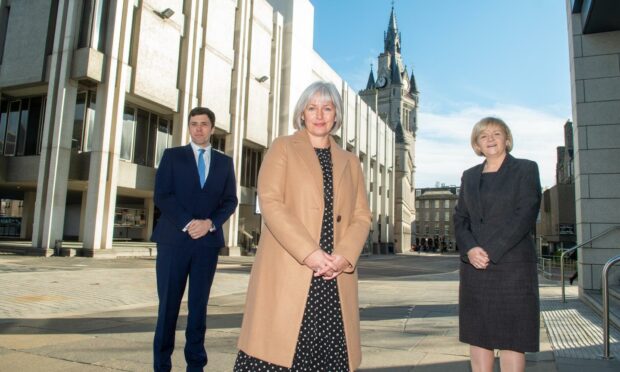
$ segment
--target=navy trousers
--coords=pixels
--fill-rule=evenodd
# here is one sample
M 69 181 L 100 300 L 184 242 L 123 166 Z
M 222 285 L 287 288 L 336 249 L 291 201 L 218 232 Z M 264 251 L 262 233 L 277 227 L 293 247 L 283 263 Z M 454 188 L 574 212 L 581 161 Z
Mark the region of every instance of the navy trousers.
M 156 265 L 157 288 L 159 300 L 158 316 L 154 339 L 154 371 L 159 372 L 167 372 L 171 370 L 171 356 L 174 350 L 176 325 L 180 307 L 188 278 L 189 280 L 188 305 L 188 316 L 185 334 L 186 340 L 184 351 L 188 372 L 202 371 L 208 360 L 204 342 L 206 327 L 206 314 L 209 295 L 218 259 L 219 248 L 199 246 L 198 244 L 179 246 L 163 245 L 159 244 Z

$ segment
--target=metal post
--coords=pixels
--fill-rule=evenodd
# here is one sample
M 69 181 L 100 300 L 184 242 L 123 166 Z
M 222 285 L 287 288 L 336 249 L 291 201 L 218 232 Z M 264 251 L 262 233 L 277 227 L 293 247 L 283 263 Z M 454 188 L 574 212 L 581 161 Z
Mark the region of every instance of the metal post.
M 610 353 L 609 330 L 609 305 L 608 282 L 608 274 L 609 270 L 612 266 L 620 261 L 620 256 L 616 256 L 608 261 L 604 266 L 602 272 L 602 283 L 603 317 L 603 348 L 604 352 L 603 359 L 611 359 Z

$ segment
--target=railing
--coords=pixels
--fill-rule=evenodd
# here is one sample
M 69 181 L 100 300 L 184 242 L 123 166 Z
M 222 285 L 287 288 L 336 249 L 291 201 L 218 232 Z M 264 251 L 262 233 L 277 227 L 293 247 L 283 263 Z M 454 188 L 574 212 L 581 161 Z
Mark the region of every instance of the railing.
M 602 283 L 603 317 L 603 336 L 604 352 L 603 359 L 611 359 L 610 355 L 609 324 L 609 304 L 608 281 L 608 273 L 611 267 L 616 263 L 620 262 L 620 255 L 610 259 L 604 266 L 602 272 Z
M 616 225 L 607 229 L 601 233 L 578 245 L 574 247 L 568 249 L 563 252 L 560 257 L 560 275 L 562 294 L 562 301 L 566 303 L 565 294 L 565 287 L 564 264 L 564 259 L 565 255 L 569 254 L 580 248 L 609 233 L 615 230 L 620 229 L 620 225 Z

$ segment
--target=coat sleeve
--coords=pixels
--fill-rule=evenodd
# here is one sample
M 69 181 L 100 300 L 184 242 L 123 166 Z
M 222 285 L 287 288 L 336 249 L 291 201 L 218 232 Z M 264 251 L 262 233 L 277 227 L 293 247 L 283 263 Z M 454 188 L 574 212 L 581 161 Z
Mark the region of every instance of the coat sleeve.
M 528 161 L 521 172 L 515 173 L 515 182 L 519 182 L 518 189 L 517 202 L 515 208 L 506 225 L 502 229 L 498 229 L 489 240 L 497 245 L 489 254 L 489 259 L 496 264 L 508 251 L 516 246 L 525 236 L 531 232 L 539 212 L 541 197 L 541 190 L 538 167 L 536 163 Z
M 288 156 L 286 143 L 281 139 L 276 139 L 267 152 L 260 168 L 258 179 L 258 195 L 260 211 L 265 225 L 283 248 L 301 264 L 312 253 L 320 248 L 297 216 L 290 211 L 285 205 L 285 193 L 287 178 L 287 168 Z
M 341 240 L 335 248 L 333 252 L 343 256 L 352 265 L 344 272 L 353 272 L 355 268 L 362 249 L 367 239 L 371 223 L 371 213 L 368 205 L 367 196 L 361 165 L 356 157 L 355 162 L 355 179 L 353 183 L 358 189 L 354 191 L 356 197 L 352 221 Z M 343 191 L 349 191 L 353 192 L 353 190 L 340 190 Z
M 156 176 L 154 192 L 154 203 L 160 210 L 164 216 L 174 223 L 177 228 L 181 231 L 192 219 L 192 215 L 186 210 L 182 206 L 177 197 L 173 179 L 174 179 L 172 159 L 172 154 L 170 149 L 165 149 L 157 171 Z
M 227 161 L 225 184 L 223 193 L 220 199 L 218 208 L 213 212 L 210 218 L 217 229 L 221 228 L 222 226 L 234 212 L 238 204 L 238 200 L 236 192 L 236 184 L 232 159 L 225 157 L 226 163 Z
M 467 197 L 466 180 L 466 174 L 464 173 L 461 180 L 461 184 L 458 201 L 455 210 L 453 218 L 455 234 L 461 258 L 464 262 L 469 262 L 467 254 L 469 250 L 479 245 L 471 230 L 471 218 L 468 205 L 466 201 Z

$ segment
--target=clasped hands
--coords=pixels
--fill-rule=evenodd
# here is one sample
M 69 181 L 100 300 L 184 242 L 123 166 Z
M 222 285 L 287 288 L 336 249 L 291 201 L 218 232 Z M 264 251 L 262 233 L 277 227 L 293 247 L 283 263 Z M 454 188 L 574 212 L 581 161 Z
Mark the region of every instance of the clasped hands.
M 304 264 L 313 270 L 315 278 L 321 276 L 326 280 L 330 280 L 335 278 L 339 275 L 346 269 L 352 265 L 341 255 L 337 254 L 329 254 L 320 249 L 318 249 L 311 254 L 304 260 Z
M 482 247 L 475 247 L 470 249 L 467 253 L 468 258 L 471 265 L 478 269 L 486 269 L 490 261 L 488 254 Z
M 208 234 L 213 225 L 212 221 L 209 219 L 200 220 L 202 219 L 194 219 L 187 225 L 187 232 L 192 239 L 198 239 Z

